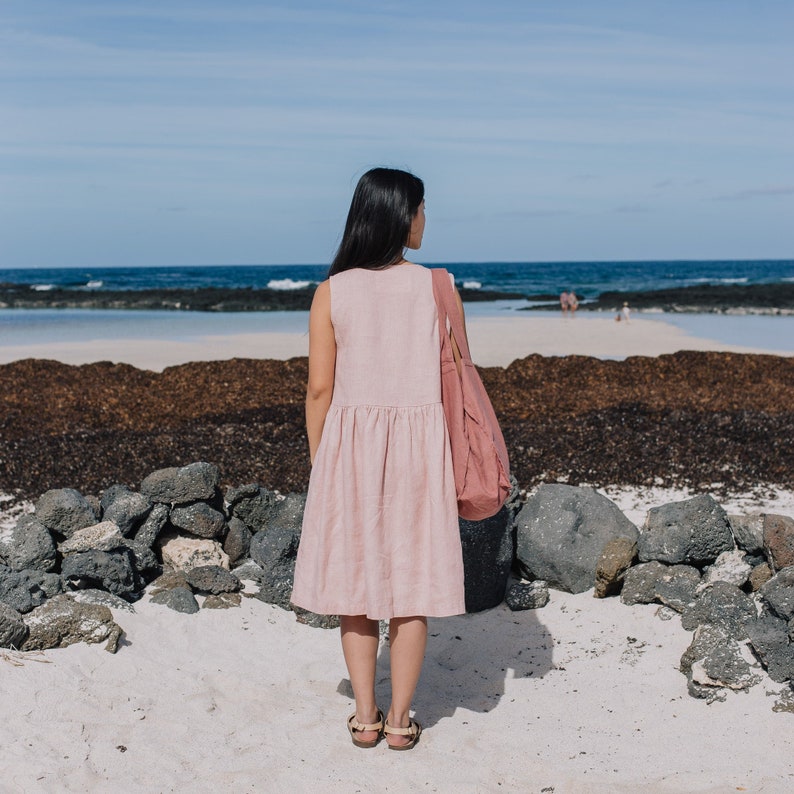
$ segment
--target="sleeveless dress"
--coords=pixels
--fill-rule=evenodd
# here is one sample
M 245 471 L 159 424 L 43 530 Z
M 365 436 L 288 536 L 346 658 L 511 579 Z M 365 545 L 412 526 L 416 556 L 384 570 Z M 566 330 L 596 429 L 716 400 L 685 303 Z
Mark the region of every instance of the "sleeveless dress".
M 447 616 L 465 612 L 462 555 L 449 439 L 441 399 L 438 321 L 430 269 L 408 263 L 377 271 L 355 268 L 330 278 L 331 316 L 337 347 L 334 391 L 311 474 L 296 565 L 292 603 L 318 614 L 365 615 L 372 619 L 415 616 Z

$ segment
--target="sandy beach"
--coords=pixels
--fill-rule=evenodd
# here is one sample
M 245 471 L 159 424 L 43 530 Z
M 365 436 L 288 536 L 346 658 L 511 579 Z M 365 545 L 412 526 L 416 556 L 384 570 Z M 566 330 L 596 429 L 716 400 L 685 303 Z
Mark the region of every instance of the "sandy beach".
M 27 358 L 51 359 L 72 365 L 103 361 L 121 362 L 156 371 L 189 361 L 217 361 L 232 358 L 285 359 L 308 354 L 307 312 L 250 315 L 148 314 L 135 324 L 135 312 L 125 312 L 120 329 L 118 323 L 84 327 L 72 333 L 51 333 L 39 339 L 34 332 L 23 338 L 21 332 L 0 338 L 0 365 Z M 617 359 L 640 355 L 655 356 L 683 350 L 721 351 L 794 355 L 794 334 L 787 338 L 786 330 L 794 330 L 794 318 L 770 318 L 781 330 L 761 336 L 755 344 L 727 342 L 682 329 L 658 314 L 635 315 L 629 323 L 616 323 L 611 316 L 581 315 L 572 320 L 549 314 L 522 312 L 500 312 L 471 303 L 467 308 L 467 323 L 473 360 L 481 366 L 506 366 L 516 359 L 535 353 L 547 356 L 581 355 Z M 753 318 L 718 318 L 729 323 L 753 322 Z
M 790 791 L 794 775 L 789 752 L 794 735 L 792 712 L 778 711 L 784 686 L 769 681 L 710 705 L 690 697 L 677 664 L 691 637 L 676 619 L 661 621 L 655 605 L 627 607 L 614 598 L 603 600 L 553 591 L 550 603 L 543 610 L 513 613 L 503 606 L 477 614 L 431 621 L 428 652 L 414 707 L 426 730 L 416 750 L 399 756 L 382 746 L 366 752 L 351 746 L 343 722 L 353 707 L 336 631 L 310 628 L 296 622 L 293 614 L 245 597 L 241 608 L 182 615 L 142 600 L 133 613 L 113 611 L 127 634 L 116 656 L 87 644 L 41 653 L 0 652 L 4 693 L 0 736 L 5 764 L 3 792 L 104 791 L 119 785 L 129 792 L 301 791 L 309 778 L 317 791 L 549 792 L 571 794 L 648 791 L 661 793 L 743 791 L 770 794 Z M 613 495 L 634 519 L 643 512 L 643 499 L 677 495 L 625 493 Z M 377 691 L 382 704 L 388 703 L 388 646 L 381 642 Z
M 690 697 L 677 665 L 691 638 L 678 619 L 660 620 L 656 606 L 625 606 L 615 598 L 604 600 L 552 591 L 550 604 L 541 610 L 513 613 L 504 605 L 479 614 L 431 621 L 427 659 L 415 701 L 416 716 L 426 728 L 419 746 L 409 754 L 358 750 L 350 743 L 344 723 L 353 706 L 337 633 L 298 624 L 293 613 L 244 597 L 241 608 L 183 615 L 141 599 L 132 612 L 113 610 L 126 634 L 117 655 L 85 644 L 39 653 L 0 652 L 3 694 L 0 733 L 4 771 L 3 792 L 104 791 L 119 787 L 131 792 L 301 791 L 308 785 L 321 792 L 382 791 L 587 793 L 592 792 L 788 792 L 794 783 L 790 754 L 794 731 L 789 688 L 764 677 L 762 684 L 710 705 Z M 469 324 L 474 356 L 481 365 L 502 365 L 533 352 L 549 356 L 576 354 L 610 358 L 658 355 L 684 349 L 763 352 L 696 337 L 660 319 L 637 318 L 628 325 L 597 317 L 492 317 L 472 313 Z M 33 357 L 78 364 L 108 359 L 155 371 L 189 361 L 303 356 L 308 342 L 302 331 L 210 334 L 158 341 L 152 337 L 55 341 L 0 346 L 0 363 Z M 649 507 L 688 496 L 683 490 L 616 487 L 605 491 L 639 525 Z M 756 494 L 733 494 L 723 505 L 736 512 L 766 511 L 794 515 L 794 492 L 768 488 L 766 500 Z M 378 692 L 382 706 L 388 703 L 388 643 L 381 644 Z

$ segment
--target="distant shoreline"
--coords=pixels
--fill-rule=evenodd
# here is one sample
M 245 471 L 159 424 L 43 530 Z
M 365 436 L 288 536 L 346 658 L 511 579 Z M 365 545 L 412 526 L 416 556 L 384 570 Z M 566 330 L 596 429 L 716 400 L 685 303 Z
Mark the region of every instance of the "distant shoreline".
M 215 287 L 130 290 L 82 290 L 57 287 L 45 290 L 36 289 L 33 284 L 14 284 L 0 283 L 0 309 L 95 309 L 229 312 L 278 311 L 309 311 L 314 293 L 314 286 L 283 290 L 267 288 L 219 288 Z M 460 294 L 465 302 L 482 302 L 525 298 L 523 294 L 459 287 Z
M 28 283 L 0 283 L 0 309 L 89 309 L 221 312 L 286 311 L 304 311 L 309 310 L 315 286 L 294 289 L 201 287 L 195 288 L 166 288 L 134 290 L 88 290 L 57 287 L 43 291 Z M 605 291 L 594 300 L 579 302 L 580 311 L 615 311 L 626 302 L 632 309 L 673 313 L 720 313 L 786 315 L 794 315 L 794 283 L 779 282 L 768 284 L 732 285 L 715 285 L 707 284 L 646 291 Z M 524 308 L 536 311 L 560 310 L 557 296 L 549 294 L 528 294 L 458 287 L 464 302 L 488 302 L 500 300 L 527 300 L 538 304 Z

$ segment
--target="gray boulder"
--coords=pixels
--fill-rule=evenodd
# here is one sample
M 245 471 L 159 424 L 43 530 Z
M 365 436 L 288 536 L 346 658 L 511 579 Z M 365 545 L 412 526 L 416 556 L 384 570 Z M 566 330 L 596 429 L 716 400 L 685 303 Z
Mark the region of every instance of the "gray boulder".
M 170 522 L 175 528 L 180 529 L 198 537 L 213 539 L 221 537 L 224 532 L 226 524 L 224 515 L 205 502 L 200 501 L 186 505 L 172 508 L 169 515 Z
M 655 602 L 657 598 L 657 584 L 667 573 L 669 567 L 655 561 L 641 563 L 627 570 L 624 577 L 624 581 L 620 596 L 621 602 L 627 605 L 648 604 Z
M 171 504 L 184 504 L 199 500 L 211 499 L 216 493 L 220 482 L 220 474 L 217 466 L 204 462 L 196 462 L 180 468 L 167 468 L 156 471 L 147 476 L 141 484 L 141 493 L 152 502 Z
M 267 529 L 257 532 L 252 539 L 250 549 L 251 558 L 263 569 L 261 587 L 256 597 L 268 603 L 273 603 L 285 609 L 290 609 L 290 599 L 294 577 L 294 571 L 301 530 L 303 511 L 305 504 L 305 494 L 289 494 L 279 505 Z
M 739 515 L 729 514 L 728 519 L 736 544 L 739 548 L 751 555 L 763 554 L 763 523 L 764 517 L 762 513 L 753 513 L 755 514 Z
M 228 531 L 225 539 L 223 543 L 223 550 L 229 557 L 230 565 L 234 566 L 243 560 L 248 557 L 252 535 L 250 530 L 243 521 L 233 515 L 228 522 Z
M 125 548 L 110 552 L 94 550 L 72 554 L 64 558 L 61 573 L 63 580 L 73 589 L 84 589 L 98 587 L 121 597 L 134 598 L 140 588 L 140 584 L 135 574 L 134 559 L 131 550 Z
M 51 598 L 63 592 L 63 582 L 60 575 L 54 572 L 44 572 L 36 570 L 28 570 L 24 572 L 27 575 L 31 582 L 35 582 L 36 586 L 45 594 L 46 598 Z
M 131 562 L 139 580 L 136 584 L 147 583 L 158 577 L 162 574 L 163 567 L 153 550 L 146 545 L 135 540 L 127 540 L 125 545 L 132 554 Z
M 788 516 L 765 514 L 763 524 L 763 535 L 764 549 L 767 559 L 775 571 L 794 565 L 794 520 Z
M 785 621 L 768 610 L 764 610 L 760 616 L 747 627 L 749 639 L 753 650 L 764 666 L 773 681 L 781 683 L 794 679 L 794 646 L 789 635 L 789 624 Z
M 624 537 L 618 537 L 607 542 L 596 565 L 596 572 L 594 597 L 602 598 L 619 593 L 623 585 L 625 573 L 631 566 L 636 558 L 637 552 L 637 544 L 635 540 Z
M 735 690 L 747 689 L 759 681 L 760 677 L 754 673 L 750 663 L 744 658 L 741 644 L 722 626 L 710 624 L 697 627 L 690 645 L 681 657 L 680 670 L 686 675 L 689 683 L 689 692 L 693 697 L 704 698 L 710 701 L 720 696 L 714 691 L 719 688 L 727 688 Z
M 511 585 L 507 592 L 505 599 L 507 606 L 513 611 L 517 611 L 542 608 L 549 602 L 550 596 L 548 584 L 545 582 L 537 580 L 529 583 L 518 582 Z
M 210 565 L 196 567 L 186 573 L 186 578 L 193 590 L 216 595 L 222 593 L 230 593 L 237 592 L 242 589 L 242 583 L 238 577 L 220 566 Z
M 665 573 L 658 581 L 656 587 L 656 600 L 679 613 L 683 612 L 695 599 L 697 590 L 701 583 L 700 573 L 695 567 L 684 565 L 669 566 Z
M 38 500 L 35 505 L 36 518 L 49 530 L 68 538 L 75 532 L 86 527 L 96 524 L 98 519 L 95 511 L 90 501 L 77 491 L 73 489 L 66 488 L 46 491 Z
M 644 562 L 654 560 L 670 564 L 685 563 L 699 567 L 713 562 L 719 554 L 734 547 L 734 539 L 726 513 L 708 493 L 684 501 L 672 503 L 650 509 L 639 537 L 639 559 Z
M 0 539 L 0 561 L 13 570 L 18 571 L 29 569 L 36 569 L 44 571 L 52 571 L 56 565 L 56 546 L 49 531 L 34 515 L 23 515 L 18 521 L 15 527 L 5 537 Z
M 753 599 L 731 583 L 717 581 L 701 592 L 694 601 L 685 608 L 682 614 L 682 626 L 687 630 L 693 630 L 702 625 L 718 626 L 730 636 L 739 640 L 747 638 L 747 627 L 756 620 L 757 612 Z
M 34 570 L 13 571 L 6 566 L 0 564 L 0 601 L 6 604 L 18 612 L 24 614 L 43 604 L 50 597 L 61 591 L 61 578 L 56 574 Z
M 591 488 L 554 484 L 542 484 L 528 500 L 517 517 L 517 537 L 516 560 L 520 572 L 526 579 L 540 579 L 548 582 L 550 586 L 573 593 L 583 592 L 594 586 L 597 565 L 606 544 L 615 538 L 623 537 L 636 541 L 638 533 L 636 528 L 612 501 Z
M 175 611 L 187 614 L 193 614 L 199 611 L 199 606 L 195 597 L 190 589 L 183 587 L 177 587 L 167 590 L 162 590 L 152 595 L 150 601 L 153 603 L 163 605 Z
M 134 534 L 135 541 L 152 549 L 156 540 L 167 523 L 169 513 L 169 509 L 167 505 L 158 503 L 154 505 L 143 523 Z
M 465 605 L 467 613 L 474 613 L 495 607 L 503 602 L 513 559 L 513 515 L 507 505 L 503 506 L 497 514 L 481 521 L 470 521 L 459 518 L 459 527 L 462 549 L 464 573 Z
M 122 632 L 121 627 L 115 622 L 109 609 L 105 606 L 76 602 L 65 593 L 51 599 L 45 604 L 26 616 L 25 621 L 30 633 L 21 650 L 26 651 L 64 647 L 78 642 L 97 643 L 107 641 L 106 650 L 115 654 Z
M 256 484 L 251 484 L 237 488 L 229 489 L 225 495 L 225 500 L 228 504 L 232 515 L 240 520 L 254 534 L 267 528 L 272 518 L 277 512 L 279 503 L 284 500 L 279 495 Z
M 794 565 L 780 571 L 760 588 L 758 592 L 763 603 L 776 615 L 784 620 L 788 621 L 794 618 Z
M 20 649 L 28 635 L 28 629 L 20 613 L 5 603 L 0 600 L 0 648 L 16 649 Z
M 103 493 L 100 502 L 102 509 L 102 521 L 112 521 L 116 524 L 123 535 L 128 536 L 142 523 L 152 508 L 152 504 L 143 494 L 133 491 L 124 485 L 114 485 Z
M 656 561 L 635 565 L 627 571 L 620 597 L 622 602 L 627 605 L 646 604 L 657 602 L 680 612 L 695 598 L 695 592 L 700 580 L 700 573 L 693 567 L 684 565 L 668 566 Z

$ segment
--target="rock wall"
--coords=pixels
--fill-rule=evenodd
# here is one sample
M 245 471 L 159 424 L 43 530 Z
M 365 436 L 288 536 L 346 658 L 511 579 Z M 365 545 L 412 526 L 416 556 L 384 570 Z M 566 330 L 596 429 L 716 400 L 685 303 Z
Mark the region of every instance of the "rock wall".
M 777 683 L 794 679 L 794 518 L 760 514 L 729 516 L 709 494 L 651 508 L 642 527 L 635 527 L 614 503 L 593 489 L 559 484 L 541 486 L 522 503 L 516 483 L 501 513 L 483 522 L 461 521 L 468 612 L 497 607 L 504 599 L 511 610 L 540 608 L 549 601 L 549 587 L 580 594 L 593 588 L 595 597 L 617 596 L 624 605 L 658 604 L 661 619 L 677 616 L 694 637 L 680 660 L 691 695 L 712 700 L 730 689 L 745 689 L 760 681 L 764 670 Z M 61 647 L 78 641 L 103 642 L 114 652 L 122 632 L 110 609 L 129 610 L 145 594 L 155 603 L 188 614 L 204 609 L 237 607 L 245 595 L 288 609 L 306 495 L 281 495 L 254 483 L 221 491 L 219 469 L 201 461 L 180 468 L 159 469 L 145 477 L 137 491 L 122 485 L 111 486 L 97 498 L 69 489 L 48 490 L 36 501 L 34 512 L 0 535 L 0 647 L 28 650 Z M 339 625 L 335 616 L 318 616 L 295 608 L 297 620 L 320 628 Z

